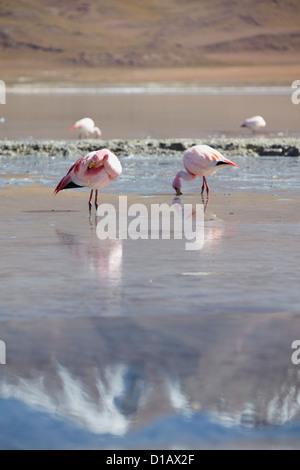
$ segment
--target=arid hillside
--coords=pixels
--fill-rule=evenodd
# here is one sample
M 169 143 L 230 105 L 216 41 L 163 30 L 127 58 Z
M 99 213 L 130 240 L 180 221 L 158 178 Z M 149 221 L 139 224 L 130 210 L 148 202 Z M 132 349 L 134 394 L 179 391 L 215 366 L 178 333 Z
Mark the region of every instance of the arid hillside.
M 115 69 L 194 68 L 281 65 L 288 67 L 299 63 L 300 49 L 300 2 L 296 0 L 192 0 L 89 0 L 82 1 L 66 0 L 49 0 L 41 2 L 37 0 L 2 0 L 0 4 L 0 49 L 1 71 L 7 81 L 28 74 L 48 80 L 62 79 L 61 70 L 65 73 L 64 78 L 74 78 L 74 71 L 78 71 L 82 80 L 96 78 L 103 68 Z

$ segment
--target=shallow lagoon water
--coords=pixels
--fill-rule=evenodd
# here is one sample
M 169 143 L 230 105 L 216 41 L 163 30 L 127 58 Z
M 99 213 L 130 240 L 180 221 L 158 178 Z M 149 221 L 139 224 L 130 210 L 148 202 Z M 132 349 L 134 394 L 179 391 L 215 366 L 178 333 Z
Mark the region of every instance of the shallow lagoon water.
M 53 197 L 53 188 L 74 161 L 74 156 L 46 158 L 31 155 L 27 157 L 0 157 L 0 220 L 1 278 L 0 339 L 6 344 L 6 365 L 0 365 L 0 449 L 188 449 L 231 448 L 298 449 L 300 433 L 300 366 L 292 362 L 292 342 L 300 338 L 299 254 L 299 220 L 300 198 L 298 183 L 300 160 L 296 157 L 230 157 L 240 168 L 221 171 L 209 179 L 211 195 L 205 211 L 204 244 L 201 250 L 187 252 L 184 240 L 99 240 L 96 233 L 97 217 L 89 218 L 87 211 L 88 190 L 64 191 Z M 124 171 L 121 177 L 102 193 L 101 201 L 118 207 L 119 195 L 128 195 L 128 203 L 144 203 L 148 209 L 152 203 L 201 203 L 199 180 L 183 186 L 182 198 L 175 198 L 171 185 L 174 175 L 182 166 L 182 156 L 155 157 L 147 155 L 129 155 L 121 159 Z
M 298 191 L 299 159 L 294 157 L 247 157 L 238 155 L 230 158 L 240 167 L 236 170 L 220 171 L 210 179 L 210 186 L 218 191 L 233 192 L 268 192 L 274 190 Z M 123 169 L 123 175 L 105 190 L 106 193 L 127 194 L 138 194 L 147 196 L 172 191 L 171 184 L 177 171 L 183 169 L 181 152 L 175 154 L 159 157 L 147 155 L 131 154 L 125 157 L 120 157 Z M 40 157 L 36 155 L 30 156 L 0 156 L 0 188 L 8 188 L 8 185 L 21 187 L 36 183 L 47 187 L 50 186 L 55 187 L 62 175 L 66 173 L 70 167 L 81 155 L 71 155 L 67 157 Z M 183 183 L 185 188 L 189 193 L 198 192 L 202 182 L 198 179 L 188 184 Z
M 35 93 L 35 89 L 25 94 L 7 93 L 6 104 L 0 108 L 1 117 L 5 118 L 5 122 L 0 124 L 0 138 L 15 139 L 77 139 L 77 132 L 71 129 L 75 122 L 84 117 L 91 117 L 102 132 L 102 139 L 167 138 L 197 138 L 229 136 L 252 136 L 251 130 L 239 127 L 247 117 L 262 115 L 268 124 L 259 134 L 270 136 L 299 136 L 299 107 L 291 102 L 292 89 L 286 88 L 282 91 L 272 92 L 272 88 L 261 91 L 254 88 L 245 91 L 212 89 L 190 92 L 191 88 L 187 87 L 183 92 L 168 93 L 166 89 L 151 89 L 149 93 L 136 93 L 131 89 L 124 89 L 119 93 L 110 93 L 106 90 L 102 93 L 71 93 L 61 92 Z
M 205 239 L 203 249 L 187 252 L 183 240 L 99 240 L 96 235 L 97 218 L 90 220 L 87 213 L 88 191 L 64 191 L 54 198 L 53 189 L 57 181 L 70 165 L 69 158 L 50 159 L 31 157 L 24 159 L 1 158 L 1 298 L 0 337 L 7 346 L 7 364 L 0 366 L 1 448 L 97 448 L 101 449 L 174 448 L 299 448 L 299 367 L 291 362 L 291 344 L 298 337 L 300 302 L 298 287 L 299 211 L 300 197 L 296 179 L 300 164 L 298 158 L 260 158 L 235 156 L 240 168 L 220 172 L 209 180 L 212 193 L 205 213 Z M 181 157 L 170 157 L 163 160 L 145 156 L 129 156 L 122 159 L 125 174 L 102 195 L 102 201 L 118 205 L 118 194 L 129 194 L 129 203 L 173 203 L 174 196 L 170 183 L 174 174 L 181 166 Z M 199 181 L 186 187 L 180 203 L 201 203 Z

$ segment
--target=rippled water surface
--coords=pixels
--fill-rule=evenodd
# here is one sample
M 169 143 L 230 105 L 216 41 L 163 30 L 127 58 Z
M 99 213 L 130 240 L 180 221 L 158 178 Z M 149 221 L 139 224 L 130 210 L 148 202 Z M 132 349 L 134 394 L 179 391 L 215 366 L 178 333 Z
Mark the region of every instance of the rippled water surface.
M 225 169 L 217 173 L 209 179 L 211 188 L 218 191 L 251 192 L 256 190 L 263 191 L 280 191 L 293 190 L 297 191 L 299 179 L 299 158 L 291 157 L 249 157 L 236 155 L 230 158 L 238 165 L 238 169 Z M 145 154 L 133 154 L 120 158 L 123 169 L 122 176 L 104 191 L 122 194 L 142 194 L 147 195 L 172 192 L 171 184 L 177 171 L 183 169 L 182 160 L 182 154 L 178 152 L 178 154 L 160 157 L 152 156 Z M 10 157 L 0 156 L 0 187 L 4 188 L 10 185 L 24 186 L 34 183 L 55 187 L 59 180 L 80 155 L 71 155 L 67 157 L 40 157 L 36 156 L 29 156 Z M 183 182 L 184 187 L 189 193 L 198 192 L 202 182 L 198 179 L 188 184 Z

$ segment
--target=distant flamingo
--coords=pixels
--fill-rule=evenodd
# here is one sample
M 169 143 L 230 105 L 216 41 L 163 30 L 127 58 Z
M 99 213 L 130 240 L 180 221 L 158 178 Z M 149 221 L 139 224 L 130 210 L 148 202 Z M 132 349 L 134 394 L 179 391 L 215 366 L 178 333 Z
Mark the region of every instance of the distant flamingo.
M 119 177 L 122 172 L 122 167 L 117 157 L 109 149 L 103 149 L 88 153 L 88 154 L 80 159 L 71 167 L 66 175 L 61 179 L 54 192 L 55 195 L 60 191 L 65 189 L 83 187 L 87 187 L 91 189 L 89 201 L 89 210 L 91 213 L 93 190 L 95 190 L 95 207 L 98 208 L 98 189 L 107 187 L 111 182 Z
M 254 116 L 253 117 L 246 119 L 241 125 L 241 127 L 246 127 L 252 129 L 253 132 L 256 132 L 255 131 L 265 127 L 266 125 L 266 123 L 262 116 Z
M 84 138 L 93 137 L 100 138 L 101 136 L 101 132 L 99 128 L 94 126 L 95 125 L 94 121 L 90 118 L 83 118 L 75 123 L 72 128 L 72 130 L 76 130 L 77 128 L 80 132 L 79 135 L 79 139 Z
M 206 180 L 206 176 L 212 175 L 219 169 L 226 165 L 231 165 L 237 167 L 237 165 L 228 159 L 227 159 L 218 151 L 207 145 L 195 145 L 185 151 L 183 158 L 183 163 L 186 170 L 178 172 L 173 182 L 172 186 L 176 191 L 177 195 L 181 195 L 181 177 L 186 181 L 192 181 L 198 176 L 203 178 L 203 183 L 201 193 L 202 195 L 206 187 L 207 197 L 209 194 L 209 187 Z

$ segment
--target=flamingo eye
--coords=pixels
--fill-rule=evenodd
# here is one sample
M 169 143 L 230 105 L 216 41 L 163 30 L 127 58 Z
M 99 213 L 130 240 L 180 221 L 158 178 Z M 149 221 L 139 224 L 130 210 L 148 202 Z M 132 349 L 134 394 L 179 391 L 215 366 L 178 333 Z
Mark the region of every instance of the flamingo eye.
M 90 169 L 94 167 L 96 165 L 94 164 L 96 163 L 92 162 L 88 165 L 88 169 Z

